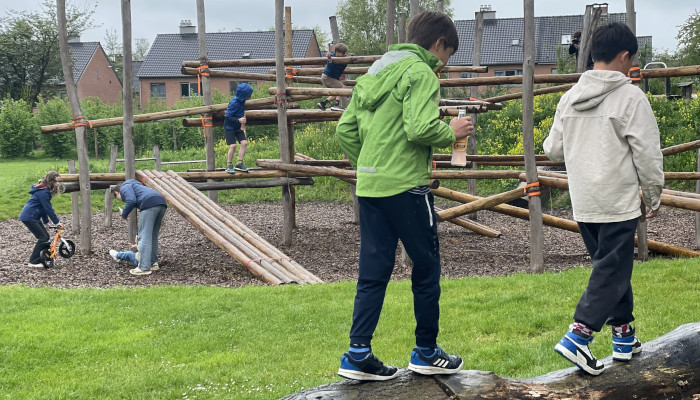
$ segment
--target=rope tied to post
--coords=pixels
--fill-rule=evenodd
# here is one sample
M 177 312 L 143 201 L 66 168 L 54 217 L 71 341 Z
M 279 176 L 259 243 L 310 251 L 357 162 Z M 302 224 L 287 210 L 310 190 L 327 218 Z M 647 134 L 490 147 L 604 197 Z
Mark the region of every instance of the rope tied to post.
M 641 72 L 641 68 L 638 66 L 634 66 L 629 69 L 627 76 L 634 82 L 638 82 L 641 81 L 642 76 Z
M 537 181 L 530 183 L 526 184 L 523 188 L 524 195 L 527 195 L 528 197 L 537 196 L 541 194 L 539 183 L 539 181 Z
M 197 68 L 198 73 L 197 74 L 198 87 L 198 91 L 201 95 L 202 91 L 202 87 L 201 78 L 203 76 L 209 77 L 210 76 L 209 72 L 209 68 L 208 64 L 204 64 Z
M 74 118 L 72 122 L 74 127 L 76 127 L 85 126 L 91 129 L 93 128 L 92 123 L 81 115 L 79 115 Z
M 288 99 L 285 93 L 277 93 L 275 96 L 274 100 L 274 104 L 276 105 L 280 104 L 284 104 L 288 102 Z
M 286 74 L 285 73 L 285 78 L 290 79 L 296 78 L 297 77 L 297 73 L 295 68 L 292 66 L 285 66 L 285 70 Z

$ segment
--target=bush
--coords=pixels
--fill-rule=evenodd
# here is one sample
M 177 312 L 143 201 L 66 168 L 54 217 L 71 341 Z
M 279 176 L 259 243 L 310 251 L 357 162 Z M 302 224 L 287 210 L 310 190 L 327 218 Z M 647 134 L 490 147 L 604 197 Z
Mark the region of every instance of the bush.
M 31 107 L 23 100 L 13 100 L 8 96 L 3 102 L 0 111 L 0 155 L 9 158 L 24 156 L 29 155 L 34 149 L 39 133 L 39 127 L 31 112 Z
M 37 123 L 41 126 L 59 124 L 68 122 L 72 120 L 72 114 L 70 106 L 66 100 L 56 97 L 46 101 L 41 97 L 37 105 L 38 111 L 35 116 Z M 53 157 L 61 158 L 77 149 L 75 134 L 73 130 L 53 133 L 49 134 L 41 134 L 39 140 L 46 155 Z

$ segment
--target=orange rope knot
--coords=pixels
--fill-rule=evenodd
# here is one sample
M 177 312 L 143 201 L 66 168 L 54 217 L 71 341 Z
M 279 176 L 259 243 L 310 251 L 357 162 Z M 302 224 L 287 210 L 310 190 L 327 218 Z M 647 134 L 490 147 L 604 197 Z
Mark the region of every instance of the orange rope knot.
M 85 126 L 86 126 L 91 129 L 93 128 L 92 123 L 88 120 L 86 119 L 81 115 L 74 117 L 73 122 L 74 127 Z M 86 122 L 77 122 L 80 120 L 84 120 Z
M 291 258 L 287 257 L 271 257 L 267 258 L 259 258 L 248 260 L 245 265 L 246 267 L 252 262 L 262 261 L 275 260 L 287 260 L 291 261 Z
M 201 120 L 202 126 L 205 127 L 213 127 L 213 121 L 212 117 L 202 117 Z
M 535 181 L 535 182 L 527 184 L 523 187 L 524 196 L 525 195 L 526 195 L 530 197 L 540 195 L 540 190 L 539 181 Z
M 199 93 L 201 94 L 202 92 L 201 76 L 205 76 L 208 77 L 210 76 L 209 71 L 209 66 L 206 64 L 197 68 L 198 72 L 197 76 L 198 88 Z
M 285 77 L 288 79 L 292 79 L 292 78 L 296 77 L 296 69 L 292 66 L 285 66 L 286 73 Z
M 641 80 L 642 77 L 641 72 L 641 68 L 638 66 L 634 67 L 631 67 L 628 73 L 628 77 L 630 77 L 633 82 L 637 82 Z

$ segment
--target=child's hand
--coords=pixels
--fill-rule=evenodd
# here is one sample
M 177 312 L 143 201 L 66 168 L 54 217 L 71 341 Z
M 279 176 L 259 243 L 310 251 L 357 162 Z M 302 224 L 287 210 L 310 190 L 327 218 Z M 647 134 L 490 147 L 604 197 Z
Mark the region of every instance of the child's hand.
M 242 117 L 238 119 L 240 120 L 238 120 L 241 125 L 245 125 L 247 122 L 247 120 L 245 116 Z
M 452 118 L 450 125 L 454 132 L 457 139 L 463 138 L 468 136 L 474 133 L 475 129 L 470 116 L 462 118 Z

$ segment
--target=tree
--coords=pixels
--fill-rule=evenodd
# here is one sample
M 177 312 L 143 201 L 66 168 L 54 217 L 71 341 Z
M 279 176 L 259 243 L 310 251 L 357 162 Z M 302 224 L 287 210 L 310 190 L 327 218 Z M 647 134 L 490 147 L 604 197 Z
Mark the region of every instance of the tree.
M 45 92 L 52 95 L 50 86 L 59 84 L 63 79 L 58 44 L 58 33 L 56 11 L 56 4 L 50 0 L 42 0 L 40 12 L 10 10 L 0 21 L 0 96 L 8 95 L 14 99 L 24 98 L 29 104 L 36 104 L 39 95 Z M 87 29 L 94 27 L 92 20 L 94 8 L 89 9 L 87 5 L 81 9 L 69 3 L 66 11 L 68 22 L 68 31 L 73 35 L 78 36 Z
M 104 45 L 103 47 L 116 75 L 122 80 L 122 69 L 123 49 L 122 40 L 115 29 L 105 31 Z
M 148 53 L 150 46 L 148 39 L 142 38 L 138 38 L 135 42 L 135 49 L 132 54 L 133 61 L 143 61 Z
M 679 41 L 677 54 L 683 65 L 700 65 L 700 12 L 696 10 L 680 28 L 676 38 Z
M 348 45 L 350 52 L 358 54 L 383 54 L 386 42 L 386 0 L 343 0 L 338 4 L 337 13 L 339 24 L 339 33 L 341 41 Z M 395 0 L 397 17 L 400 12 L 405 12 L 408 16 L 409 8 L 409 0 Z M 426 0 L 422 2 L 423 9 L 436 10 L 437 0 Z M 451 15 L 450 0 L 444 0 L 445 12 Z M 398 32 L 399 17 L 396 21 L 397 27 L 394 31 Z
M 36 122 L 32 117 L 31 108 L 24 100 L 19 100 L 15 101 L 8 97 L 3 100 L 0 110 L 0 154 L 4 157 L 12 158 L 29 155 L 33 150 L 36 139 L 39 132 L 39 128 Z

